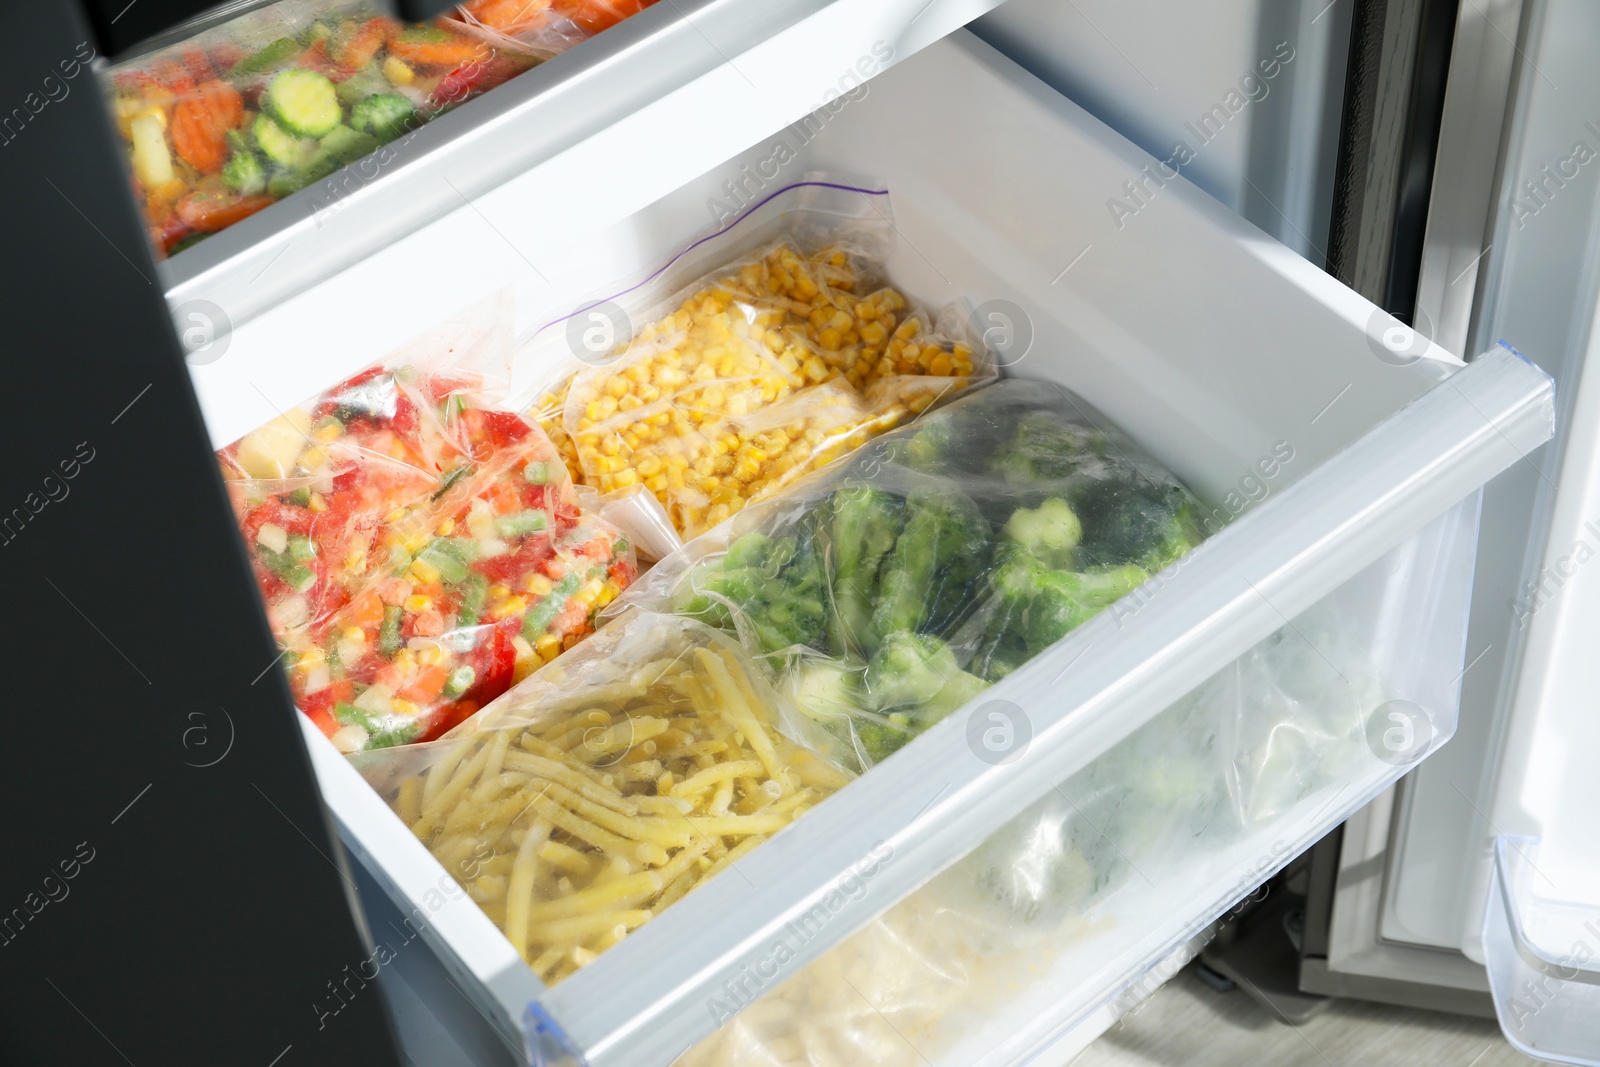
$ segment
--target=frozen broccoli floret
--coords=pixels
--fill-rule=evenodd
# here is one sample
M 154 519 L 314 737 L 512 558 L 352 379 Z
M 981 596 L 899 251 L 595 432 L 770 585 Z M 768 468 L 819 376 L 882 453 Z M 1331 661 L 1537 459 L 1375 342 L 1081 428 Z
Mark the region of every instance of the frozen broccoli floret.
M 862 666 L 855 661 L 837 661 L 808 657 L 792 675 L 790 694 L 798 709 L 816 721 L 827 722 L 852 717 L 858 713 L 864 700 L 860 690 Z
M 1073 506 L 1083 525 L 1083 557 L 1099 565 L 1134 563 L 1151 572 L 1162 570 L 1201 542 L 1192 501 L 1180 487 L 1147 482 L 1103 481 L 1087 486 L 1075 496 Z
M 954 489 L 918 489 L 907 495 L 905 524 L 884 567 L 877 587 L 877 600 L 866 635 L 868 647 L 875 650 L 889 633 L 920 630 L 928 619 L 937 619 L 954 605 L 971 599 L 967 592 L 991 549 L 992 530 L 971 499 Z
M 920 428 L 914 433 L 894 443 L 891 454 L 894 460 L 912 469 L 927 472 L 939 470 L 958 445 L 954 420 L 946 413 L 920 420 Z
M 1080 572 L 1057 571 L 1043 565 L 1028 552 L 1012 551 L 994 574 L 994 585 L 1009 610 L 1012 628 L 1022 639 L 1030 654 L 1038 653 L 1144 582 L 1149 573 L 1135 565 L 1095 568 Z
M 938 637 L 908 632 L 888 634 L 868 665 L 862 683 L 866 698 L 872 709 L 884 715 L 903 714 L 914 729 L 925 729 L 960 707 L 986 687 L 987 683 L 963 670 L 949 645 Z
M 1082 539 L 1082 524 L 1072 509 L 1062 498 L 1050 497 L 1034 509 L 1019 509 L 1012 514 L 1003 531 L 1007 539 L 1025 549 L 1044 565 L 1057 569 L 1070 569 L 1074 561 L 1074 550 Z
M 880 566 L 894 547 L 903 522 L 903 502 L 894 496 L 861 483 L 841 485 L 832 498 L 830 535 L 834 562 L 833 587 L 833 616 L 830 622 L 832 652 L 842 655 L 862 645 L 872 616 Z
M 1079 472 L 1088 460 L 1099 458 L 1091 445 L 1089 432 L 1048 412 L 1034 412 L 1020 418 L 1010 445 L 995 456 L 992 470 L 1010 482 L 1023 485 L 1062 481 Z
M 697 567 L 679 590 L 674 607 L 676 613 L 695 616 L 711 625 L 734 629 L 748 627 L 764 651 L 774 651 L 794 645 L 812 645 L 820 639 L 826 615 L 820 570 L 809 547 L 793 537 L 771 538 L 759 533 L 749 533 L 736 540 L 723 558 Z

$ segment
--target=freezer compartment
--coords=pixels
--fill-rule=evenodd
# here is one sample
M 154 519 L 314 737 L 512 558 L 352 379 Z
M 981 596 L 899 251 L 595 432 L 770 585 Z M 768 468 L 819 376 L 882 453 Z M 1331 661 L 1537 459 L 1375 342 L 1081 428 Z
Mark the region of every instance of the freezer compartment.
M 854 98 L 872 75 L 998 5 L 999 0 L 679 0 L 657 4 L 447 113 L 159 265 L 160 280 L 183 333 L 189 311 L 204 314 L 218 336 L 364 259 L 366 276 L 382 273 L 383 285 L 363 290 L 361 302 L 378 316 L 405 322 L 419 286 L 466 303 L 503 284 L 513 272 L 535 278 L 553 255 L 653 200 L 756 138 L 842 96 Z M 527 229 L 509 220 L 537 204 L 538 225 Z M 425 313 L 398 334 L 403 339 L 429 324 Z M 221 356 L 209 339 L 192 363 Z M 495 189 L 493 201 L 471 202 Z M 287 324 L 292 337 L 303 314 Z
M 519 320 L 531 325 L 571 311 L 581 295 L 654 261 L 718 216 L 811 169 L 878 176 L 892 193 L 897 243 L 889 275 L 922 304 L 969 300 L 983 328 L 1007 326 L 1008 373 L 1060 382 L 1081 394 L 1188 483 L 1226 528 L 1149 586 L 1134 610 L 1102 614 L 1001 683 L 555 988 L 543 991 L 509 945 L 465 897 L 448 899 L 449 876 L 319 736 L 310 738 L 327 799 L 356 852 L 408 909 L 433 925 L 430 938 L 504 1034 L 529 1006 L 543 1038 L 594 1064 L 667 1064 L 720 1024 L 709 1003 L 736 976 L 769 965 L 774 943 L 872 864 L 869 890 L 844 904 L 783 963 L 793 974 L 946 868 L 1216 672 L 1342 586 L 1549 437 L 1552 414 L 1549 379 L 1509 351 L 1495 351 L 1466 368 L 1438 349 L 1396 354 L 1371 324 L 1388 324 L 1374 307 L 1179 180 L 1153 185 L 1133 219 L 1107 209 L 1153 162 L 972 37 L 959 33 L 873 81 L 870 93 L 804 126 L 779 131 L 554 262 L 546 272 L 561 283 L 518 290 Z M 213 430 L 241 417 L 247 362 L 200 388 Z M 997 761 L 978 743 L 996 701 L 1017 710 L 1028 740 Z M 1249 863 L 1228 862 L 1224 890 L 1248 878 Z M 524 225 L 545 217 L 550 205 L 525 204 Z M 1351 772 L 1339 781 L 1354 794 L 1371 788 Z M 358 266 L 348 273 L 362 285 L 383 278 Z M 318 333 L 343 331 L 335 319 L 315 319 Z M 1227 895 L 1207 881 L 1208 908 Z M 358 347 L 354 367 L 382 354 Z M 323 367 L 321 384 L 352 367 Z M 1324 826 L 1338 817 L 1337 803 L 1318 815 Z M 259 338 L 283 329 L 262 319 Z
M 1453 733 L 1479 504 L 1476 494 L 1293 620 L 1080 771 L 1054 783 L 1042 799 L 959 862 L 800 972 L 768 982 L 739 977 L 716 998 L 721 1013 L 746 1009 L 679 1061 L 681 1067 L 716 1067 L 755 1062 L 794 1067 L 843 1067 L 851 1063 L 985 1065 L 1061 1061 L 1149 993 L 1203 946 L 1206 924 L 1268 880 L 1278 869 L 1447 739 Z

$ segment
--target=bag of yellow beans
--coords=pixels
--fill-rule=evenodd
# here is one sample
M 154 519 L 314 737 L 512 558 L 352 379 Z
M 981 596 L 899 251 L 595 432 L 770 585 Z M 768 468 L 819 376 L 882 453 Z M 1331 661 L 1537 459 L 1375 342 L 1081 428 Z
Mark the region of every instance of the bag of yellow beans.
M 636 612 L 612 623 L 432 743 L 360 752 L 351 761 L 547 985 L 561 981 L 708 879 L 738 861 L 850 781 L 850 776 L 821 754 L 823 737 L 771 689 L 735 641 L 698 621 Z
M 886 191 L 812 179 L 787 187 L 681 255 L 644 285 L 616 299 L 640 309 L 638 314 L 610 300 L 593 302 L 576 314 L 630 319 L 623 342 L 598 354 L 577 353 L 583 367 L 540 399 L 531 413 L 561 449 L 577 482 L 607 494 L 640 485 L 662 503 L 679 534 L 689 539 L 865 442 L 996 374 L 980 343 L 953 309 L 936 319 L 890 282 L 889 269 L 896 253 Z M 647 304 L 650 289 L 672 294 Z M 686 274 L 686 260 L 701 272 Z

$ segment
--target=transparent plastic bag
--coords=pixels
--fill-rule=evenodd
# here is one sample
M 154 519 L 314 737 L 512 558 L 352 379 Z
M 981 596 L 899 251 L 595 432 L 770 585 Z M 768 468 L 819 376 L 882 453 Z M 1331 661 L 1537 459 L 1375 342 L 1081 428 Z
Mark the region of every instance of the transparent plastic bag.
M 298 705 L 344 752 L 437 737 L 594 629 L 596 612 L 628 586 L 637 574 L 631 547 L 607 522 L 583 513 L 558 452 L 537 427 L 490 405 L 505 377 L 504 307 L 492 300 L 396 354 L 396 359 L 367 369 L 222 450 L 219 457 Z
M 111 67 L 102 78 L 116 126 L 124 139 L 152 241 L 158 254 L 173 254 L 366 156 L 359 180 L 374 180 L 392 157 L 380 149 L 461 102 L 496 86 L 583 37 L 581 31 L 545 38 L 543 47 L 499 48 L 455 22 L 405 26 L 385 13 L 387 5 L 361 0 L 285 0 L 249 11 L 186 40 Z
M 581 508 L 611 523 L 633 543 L 640 562 L 653 562 L 665 558 L 684 544 L 658 500 L 642 486 L 635 486 L 602 495 L 586 485 L 576 488 Z
M 911 303 L 885 276 L 893 234 L 885 192 L 817 174 L 774 193 L 715 233 L 697 241 L 643 281 L 620 292 L 598 297 L 578 312 L 540 327 L 529 342 L 558 350 L 542 362 L 573 374 L 554 378 L 532 410 L 568 459 L 576 480 L 606 493 L 642 484 L 661 501 L 677 529 L 688 538 L 711 528 L 748 503 L 765 498 L 870 439 L 995 374 L 985 352 L 966 333 L 960 315 L 935 316 Z M 590 352 L 581 325 L 599 315 Z M 565 343 L 574 356 L 556 358 Z
M 802 742 L 809 724 L 786 708 L 732 640 L 692 620 L 635 612 L 544 669 L 434 743 L 356 754 L 353 763 L 512 942 L 544 982 L 556 983 L 848 782 L 849 777 Z
M 835 735 L 860 766 L 877 762 L 1020 664 L 1181 559 L 1200 540 L 1198 503 L 1173 477 L 1069 392 L 1054 384 L 1008 379 L 975 392 L 863 447 L 847 460 L 752 508 L 659 563 L 619 604 L 683 613 L 731 630 L 768 665 L 780 690 Z
M 1167 947 L 1151 930 L 1209 897 L 1219 872 L 1229 880 L 1219 909 L 1248 893 L 1293 854 L 1287 841 L 1318 811 L 1362 799 L 1342 786 L 1380 765 L 1365 741 L 1365 723 L 1392 690 L 1381 664 L 1377 619 L 1416 576 L 1400 575 L 1381 591 L 1357 584 L 1337 592 L 1258 645 L 1040 799 L 968 855 L 787 981 L 753 1002 L 729 1004 L 732 1019 L 677 1061 L 676 1067 L 838 1067 L 967 1063 L 988 1052 L 1016 1015 L 1051 1016 L 1063 998 L 1086 992 L 1097 1004 L 1136 960 L 1141 944 L 1157 955 Z M 1263 836 L 1273 843 L 1238 880 L 1241 850 L 1264 848 Z M 1285 736 L 1301 739 L 1288 759 L 1278 747 Z

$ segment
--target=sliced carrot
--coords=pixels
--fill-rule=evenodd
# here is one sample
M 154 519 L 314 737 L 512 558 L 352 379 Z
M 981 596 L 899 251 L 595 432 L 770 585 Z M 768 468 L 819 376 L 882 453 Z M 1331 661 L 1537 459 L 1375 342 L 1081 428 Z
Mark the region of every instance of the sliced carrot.
M 244 111 L 241 95 L 225 82 L 214 79 L 203 84 L 186 96 L 175 106 L 169 128 L 173 147 L 182 159 L 204 173 L 213 173 L 221 168 L 229 153 L 225 138 L 226 133 L 242 123 Z
M 241 197 L 230 193 L 210 193 L 196 192 L 180 200 L 176 206 L 176 214 L 194 230 L 201 232 L 215 232 L 241 221 L 275 202 L 272 197 L 264 196 Z
M 567 17 L 591 34 L 603 31 L 648 7 L 655 0 L 555 0 L 554 7 L 557 12 Z
M 506 34 L 513 34 L 532 28 L 546 20 L 551 6 L 551 0 L 471 0 L 461 6 L 466 14 L 483 25 Z
M 492 51 L 485 43 L 463 35 L 432 27 L 413 27 L 402 31 L 389 42 L 390 53 L 409 63 L 424 66 L 456 67 L 464 63 L 488 58 Z
M 388 39 L 398 31 L 398 24 L 392 19 L 381 16 L 367 20 L 352 28 L 347 36 L 341 35 L 333 50 L 333 59 L 340 66 L 350 70 L 362 67 L 372 60 Z

